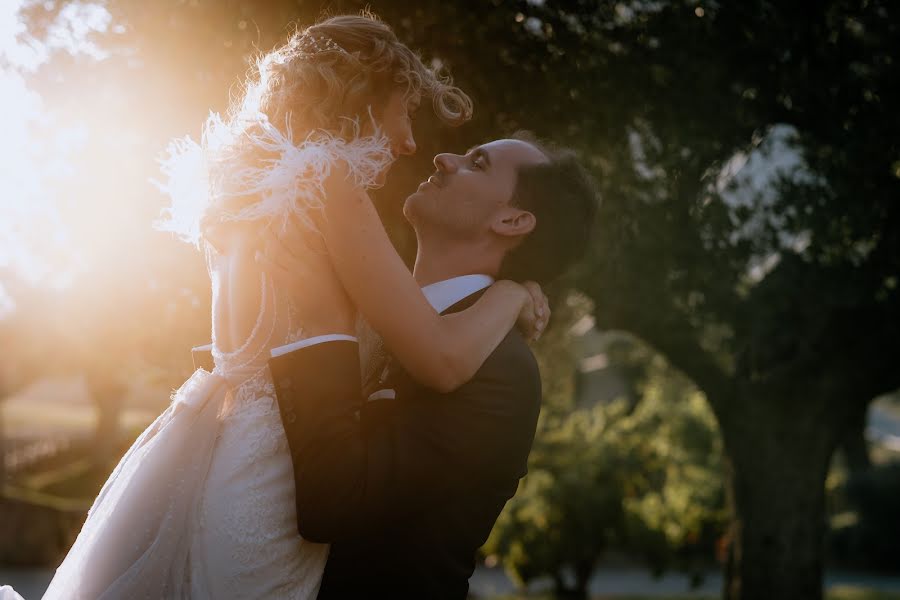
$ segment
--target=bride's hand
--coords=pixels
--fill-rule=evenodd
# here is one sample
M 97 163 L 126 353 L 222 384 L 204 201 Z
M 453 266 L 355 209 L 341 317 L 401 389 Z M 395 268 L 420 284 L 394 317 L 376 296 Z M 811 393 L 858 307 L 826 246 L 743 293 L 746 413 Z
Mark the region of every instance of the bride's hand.
M 522 306 L 517 321 L 517 326 L 524 336 L 530 341 L 536 341 L 544 331 L 551 315 L 548 299 L 538 284 L 532 281 L 527 281 L 522 284 L 507 280 L 495 282 L 494 286 L 509 286 L 522 291 Z
M 267 234 L 256 257 L 257 263 L 272 276 L 278 288 L 288 295 L 299 315 L 304 332 L 310 337 L 326 334 L 354 334 L 355 328 L 356 310 L 334 269 L 323 240 L 317 233 L 304 230 L 296 223 L 291 223 L 286 230 Z
M 540 338 L 548 323 L 551 315 L 548 298 L 543 292 L 539 284 L 532 281 L 525 281 L 523 286 L 529 294 L 530 302 L 527 302 L 519 316 L 518 323 L 519 328 L 523 331 L 528 339 L 534 341 Z

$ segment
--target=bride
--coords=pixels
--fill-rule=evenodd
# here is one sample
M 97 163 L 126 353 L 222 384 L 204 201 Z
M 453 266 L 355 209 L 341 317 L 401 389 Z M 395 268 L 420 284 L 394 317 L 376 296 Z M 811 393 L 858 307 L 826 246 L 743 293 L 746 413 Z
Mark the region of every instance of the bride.
M 535 307 L 542 296 L 512 282 L 497 282 L 471 309 L 444 318 L 436 314 L 390 243 L 365 190 L 379 186 L 394 159 L 416 151 L 410 120 L 422 98 L 429 98 L 438 116 L 454 126 L 471 118 L 471 103 L 467 95 L 431 70 L 374 15 L 332 17 L 291 35 L 287 43 L 262 57 L 227 118 L 210 115 L 200 145 L 187 138 L 174 142 L 164 166 L 172 205 L 162 226 L 204 250 L 213 290 L 212 323 L 214 371 L 199 370 L 173 395 L 171 404 L 135 441 L 101 490 L 76 541 L 54 576 L 44 599 L 195 598 L 315 598 L 329 548 L 303 540 L 298 533 L 292 465 L 267 365 L 271 348 L 321 334 L 299 299 L 279 290 L 260 257 L 274 237 L 301 234 L 311 247 L 330 253 L 339 277 L 356 276 L 348 290 L 361 315 L 382 337 L 394 356 L 414 377 L 432 388 L 450 390 L 467 381 L 517 321 L 531 332 L 544 327 Z M 0 599 L 18 597 L 7 587 L 0 589 Z M 316 281 L 308 272 L 306 286 L 314 295 Z

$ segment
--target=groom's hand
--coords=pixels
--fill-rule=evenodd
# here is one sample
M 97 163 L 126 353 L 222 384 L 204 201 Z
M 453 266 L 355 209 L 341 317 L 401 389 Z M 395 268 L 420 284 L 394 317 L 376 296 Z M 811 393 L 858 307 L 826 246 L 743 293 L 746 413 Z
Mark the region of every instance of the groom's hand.
M 284 231 L 270 231 L 267 235 L 262 249 L 256 256 L 257 263 L 272 276 L 278 289 L 287 294 L 299 316 L 306 337 L 336 333 L 353 335 L 355 331 L 356 310 L 334 269 L 321 235 L 307 229 L 292 221 Z

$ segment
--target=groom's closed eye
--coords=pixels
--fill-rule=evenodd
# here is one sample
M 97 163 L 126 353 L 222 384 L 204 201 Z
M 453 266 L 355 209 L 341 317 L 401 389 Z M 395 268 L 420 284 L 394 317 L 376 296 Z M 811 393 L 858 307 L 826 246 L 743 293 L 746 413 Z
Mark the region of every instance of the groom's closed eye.
M 470 158 L 472 165 L 478 169 L 485 170 L 491 167 L 490 155 L 483 147 L 474 146 L 467 151 L 466 156 Z

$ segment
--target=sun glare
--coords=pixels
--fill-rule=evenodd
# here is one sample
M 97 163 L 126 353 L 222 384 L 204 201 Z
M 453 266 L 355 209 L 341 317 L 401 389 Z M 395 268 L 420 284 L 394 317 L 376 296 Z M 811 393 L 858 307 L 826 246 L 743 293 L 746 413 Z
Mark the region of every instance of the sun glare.
M 7 0 L 0 4 L 0 92 L 4 109 L 0 114 L 0 131 L 4 131 L 0 162 L 0 270 L 30 284 L 43 284 L 56 287 L 68 285 L 80 263 L 79 248 L 72 248 L 73 230 L 79 224 L 65 219 L 63 211 L 68 198 L 59 191 L 83 185 L 71 159 L 84 150 L 92 137 L 104 133 L 96 130 L 96 123 L 102 123 L 102 115 L 95 119 L 73 118 L 55 104 L 57 99 L 45 97 L 30 85 L 30 79 L 57 53 L 66 53 L 81 60 L 100 61 L 109 55 L 92 40 L 93 35 L 107 31 L 111 24 L 111 15 L 101 4 L 87 2 L 75 2 L 62 7 L 49 25 L 44 39 L 38 39 L 29 32 L 21 17 L 21 11 L 35 4 L 24 0 Z M 0 313 L 8 313 L 15 305 L 0 280 Z M 53 2 L 43 4 L 46 9 L 53 9 Z

